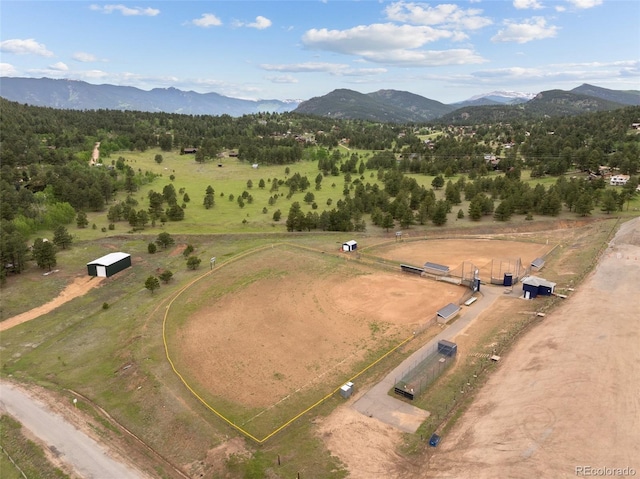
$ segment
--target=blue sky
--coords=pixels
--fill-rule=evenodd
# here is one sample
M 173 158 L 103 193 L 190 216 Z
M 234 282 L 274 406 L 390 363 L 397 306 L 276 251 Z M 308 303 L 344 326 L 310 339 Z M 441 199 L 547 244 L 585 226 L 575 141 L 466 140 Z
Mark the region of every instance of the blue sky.
M 6 76 L 63 78 L 136 87 L 146 90 L 169 87 L 250 99 L 309 99 L 342 87 L 366 93 L 384 89 L 404 90 L 449 104 L 497 89 L 533 93 L 556 88 L 568 90 L 585 83 L 618 90 L 640 90 L 640 3 L 636 0 L 480 0 L 459 2 L 291 0 L 273 1 L 134 1 L 113 2 L 1 0 L 0 5 L 0 75 Z

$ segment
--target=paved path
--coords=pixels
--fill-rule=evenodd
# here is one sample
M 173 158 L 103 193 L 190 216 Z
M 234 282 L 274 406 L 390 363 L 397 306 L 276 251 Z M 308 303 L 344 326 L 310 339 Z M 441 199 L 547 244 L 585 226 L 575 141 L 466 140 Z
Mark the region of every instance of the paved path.
M 366 416 L 373 417 L 385 423 L 393 426 L 405 432 L 414 433 L 430 414 L 426 411 L 389 395 L 389 391 L 393 388 L 397 378 L 403 377 L 405 371 L 424 358 L 424 355 L 442 339 L 451 340 L 465 328 L 500 296 L 504 294 L 504 288 L 500 286 L 483 285 L 482 285 L 477 300 L 470 307 L 463 306 L 462 314 L 451 324 L 425 345 L 415 352 L 392 371 L 381 381 L 373 387 L 352 404 L 352 407 Z
M 13 385 L 0 381 L 0 412 L 7 413 L 17 420 L 34 435 L 40 439 L 51 451 L 57 454 L 59 459 L 72 467 L 77 474 L 84 479 L 107 479 L 111 478 L 126 479 L 143 479 L 147 476 L 109 457 L 107 451 L 95 441 L 50 410 L 44 405 Z

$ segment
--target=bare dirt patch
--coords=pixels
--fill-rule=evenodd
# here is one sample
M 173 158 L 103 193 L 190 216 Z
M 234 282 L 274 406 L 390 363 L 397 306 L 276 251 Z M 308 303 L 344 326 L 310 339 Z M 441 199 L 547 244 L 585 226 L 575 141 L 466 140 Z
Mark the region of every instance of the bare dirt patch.
M 329 450 L 334 454 L 338 455 L 349 471 L 349 479 L 362 479 L 398 477 L 397 472 L 406 466 L 406 460 L 396 452 L 396 445 L 401 439 L 401 431 L 374 418 L 370 418 L 353 409 L 347 405 L 341 405 L 329 416 L 317 421 L 317 432 Z
M 463 288 L 444 283 L 435 283 L 409 274 L 381 272 L 352 261 L 278 248 L 254 255 L 220 270 L 185 292 L 177 311 L 189 310 L 188 319 L 177 330 L 170 344 L 178 363 L 198 384 L 230 401 L 250 407 L 268 407 L 296 391 L 326 382 L 335 388 L 340 379 L 354 373 L 354 366 L 365 359 L 367 354 L 383 345 L 396 344 L 411 335 L 413 327 L 433 317 L 438 308 L 462 296 Z
M 640 362 L 639 333 L 640 303 L 636 300 L 640 278 L 640 220 L 635 219 L 623 226 L 594 271 L 565 302 L 518 342 L 480 393 L 472 406 L 431 457 L 425 477 L 451 478 L 464 477 L 484 478 L 503 477 L 576 477 L 576 466 L 620 468 L 630 467 L 640 472 L 640 377 L 632 365 Z
M 77 297 L 84 295 L 90 290 L 100 285 L 105 278 L 99 277 L 81 276 L 75 278 L 58 296 L 51 301 L 40 306 L 0 322 L 0 331 L 4 331 L 17 325 L 31 320 L 48 313 L 63 304 Z
M 175 247 L 169 254 L 170 257 L 174 257 L 180 255 L 181 253 L 182 255 L 185 250 L 187 246 L 187 244 L 180 244 L 176 246 Z
M 490 281 L 491 263 L 494 259 L 495 261 L 521 258 L 523 267 L 527 267 L 533 260 L 544 255 L 552 249 L 554 245 L 504 240 L 480 239 L 448 239 L 442 240 L 407 241 L 381 247 L 368 249 L 367 252 L 394 261 L 404 262 L 416 266 L 422 266 L 426 261 L 447 266 L 452 270 L 459 267 L 463 262 L 472 263 L 480 269 L 480 276 L 483 281 Z

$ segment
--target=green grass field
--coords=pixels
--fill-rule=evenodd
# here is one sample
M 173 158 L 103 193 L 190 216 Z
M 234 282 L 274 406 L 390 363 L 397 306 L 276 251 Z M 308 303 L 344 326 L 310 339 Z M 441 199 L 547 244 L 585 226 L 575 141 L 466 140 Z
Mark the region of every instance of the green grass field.
M 151 183 L 144 185 L 132 195 L 139 203 L 136 209 L 148 208 L 148 191 L 162 192 L 165 185 L 172 184 L 177 192 L 183 190 L 189 197 L 183 221 L 166 223 L 165 230 L 189 234 L 258 233 L 265 234 L 286 232 L 285 222 L 291 204 L 296 201 L 302 205 L 303 212 L 313 211 L 311 205 L 304 202 L 306 192 L 313 192 L 319 213 L 326 209 L 332 209 L 343 196 L 344 176 L 325 176 L 320 190 L 315 190 L 315 178 L 320 172 L 315 161 L 304 161 L 291 165 L 266 166 L 261 164 L 256 170 L 248 163 L 227 157 L 217 161 L 197 163 L 193 155 L 181 155 L 176 152 L 162 152 L 156 148 L 145 152 L 118 152 L 103 160 L 107 165 L 121 156 L 139 174 L 149 171 L 160 176 Z M 90 227 L 83 229 L 71 228 L 77 240 L 92 239 L 131 232 L 131 228 L 125 220 L 116 223 L 114 232 L 109 230 L 105 212 L 87 214 Z M 467 219 L 469 202 L 463 200 L 460 205 L 454 205 L 448 217 L 447 226 L 472 227 L 494 222 L 492 217 L 484 217 L 478 223 Z M 285 180 L 296 173 L 307 177 L 312 186 L 307 191 L 296 193 L 287 200 L 288 188 L 283 184 L 278 191 L 271 192 L 271 182 L 274 178 Z M 531 179 L 528 171 L 523 171 L 522 180 L 533 185 L 540 183 L 548 188 L 556 182 L 556 178 L 548 177 Z M 636 196 L 629 206 L 617 214 L 623 216 L 636 216 L 640 207 L 640 197 Z M 215 206 L 207 210 L 203 205 L 206 188 L 210 185 L 215 191 Z M 408 174 L 427 189 L 431 189 L 432 176 Z M 375 172 L 366 170 L 361 179 L 362 183 L 380 184 Z M 241 208 L 235 200 L 246 190 L 253 198 L 253 202 Z M 365 159 L 373 152 L 355 150 L 342 152 L 348 156 L 355 152 Z M 148 233 L 163 231 L 159 223 L 154 227 L 148 224 L 145 229 Z M 525 221 L 523 216 L 513 216 L 509 223 L 517 224 Z M 279 209 L 283 215 L 280 221 L 273 221 L 273 213 Z M 559 218 L 576 218 L 576 214 L 564 211 Z M 607 216 L 596 207 L 592 213 L 593 217 Z M 155 154 L 162 154 L 164 160 L 160 165 L 154 161 Z M 365 217 L 369 231 L 379 231 L 369 220 Z M 275 194 L 279 196 L 274 205 L 269 205 L 269 198 Z M 435 192 L 438 199 L 444 196 L 444 188 Z M 459 210 L 463 211 L 465 217 L 461 220 L 456 217 Z M 261 179 L 266 183 L 264 190 L 258 186 Z M 429 223 L 422 228 L 438 229 Z M 126 195 L 121 192 L 117 201 L 123 200 Z M 460 176 L 445 179 L 456 182 Z M 180 205 L 184 194 L 178 194 Z M 246 186 L 248 181 L 252 181 L 253 187 Z M 352 174 L 352 180 L 360 177 Z M 284 172 L 289 167 L 289 176 Z M 229 202 L 230 194 L 235 198 Z M 90 228 L 95 223 L 96 229 Z M 170 180 L 172 174 L 176 179 Z

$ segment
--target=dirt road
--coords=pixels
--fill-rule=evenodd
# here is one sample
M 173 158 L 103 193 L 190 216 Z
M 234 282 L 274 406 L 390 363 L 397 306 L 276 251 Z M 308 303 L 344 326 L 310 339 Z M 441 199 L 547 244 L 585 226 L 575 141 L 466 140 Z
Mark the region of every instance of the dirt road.
M 0 411 L 9 413 L 34 435 L 43 442 L 45 447 L 54 453 L 60 461 L 71 467 L 78 476 L 84 478 L 104 478 L 143 479 L 149 477 L 131 468 L 111 458 L 107 450 L 81 431 L 77 429 L 67 422 L 60 416 L 54 413 L 46 406 L 15 386 L 4 382 L 0 382 Z
M 92 152 L 92 156 L 90 161 L 90 165 L 92 166 L 99 162 L 100 152 L 99 154 L 100 142 L 96 142 L 94 145 L 94 148 Z
M 77 278 L 71 283 L 53 300 L 41 306 L 37 307 L 18 315 L 12 317 L 0 322 L 0 332 L 4 331 L 18 325 L 36 318 L 53 310 L 62 304 L 85 294 L 91 289 L 100 285 L 105 278 L 101 277 L 96 277 L 82 276 Z

